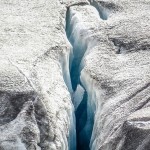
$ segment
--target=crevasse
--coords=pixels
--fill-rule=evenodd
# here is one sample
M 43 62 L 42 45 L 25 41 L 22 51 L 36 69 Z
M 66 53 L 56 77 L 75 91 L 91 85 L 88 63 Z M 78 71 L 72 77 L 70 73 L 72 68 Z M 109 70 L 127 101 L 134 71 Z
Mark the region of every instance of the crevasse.
M 82 33 L 87 32 L 86 29 L 82 23 L 83 22 L 78 22 L 78 17 L 80 17 L 81 16 L 76 16 L 73 12 L 68 9 L 66 17 L 66 33 L 69 40 L 72 45 L 73 49 L 73 54 L 70 55 L 70 74 L 72 86 L 72 88 L 74 92 L 72 95 L 72 100 L 75 108 L 76 124 L 76 133 L 77 147 L 76 145 L 77 150 L 86 150 L 90 149 L 89 144 L 90 146 L 90 142 L 92 131 L 94 121 L 94 117 L 93 113 L 94 107 L 90 109 L 89 105 L 90 105 L 88 101 L 90 101 L 91 95 L 87 91 L 88 88 L 85 86 L 89 86 L 84 83 L 82 83 L 82 80 L 80 80 L 81 70 L 81 63 L 88 46 L 88 45 L 85 39 L 81 34 Z
M 80 15 L 80 13 L 76 13 L 73 9 L 68 8 L 67 10 L 66 17 L 66 34 L 69 41 L 72 46 L 72 49 L 69 56 L 65 57 L 64 56 L 63 64 L 64 68 L 62 66 L 64 79 L 72 98 L 72 102 L 74 106 L 75 119 L 72 115 L 71 124 L 70 135 L 68 141 L 70 150 L 88 150 L 93 149 L 92 146 L 94 140 L 94 136 L 92 134 L 93 127 L 94 123 L 94 119 L 96 108 L 96 104 L 95 104 L 97 97 L 98 93 L 95 86 L 94 80 L 90 77 L 89 73 L 84 70 L 85 65 L 83 61 L 85 57 L 89 52 L 96 44 L 94 40 L 90 39 L 89 35 L 91 34 L 85 26 Z M 96 8 L 97 10 L 100 9 L 99 12 L 100 18 L 104 20 L 108 18 L 104 11 L 100 8 Z M 74 130 L 75 126 L 76 123 L 76 131 Z M 95 4 L 91 2 L 92 5 L 96 5 Z M 92 40 L 92 42 L 88 41 Z M 98 14 L 97 11 L 96 14 Z

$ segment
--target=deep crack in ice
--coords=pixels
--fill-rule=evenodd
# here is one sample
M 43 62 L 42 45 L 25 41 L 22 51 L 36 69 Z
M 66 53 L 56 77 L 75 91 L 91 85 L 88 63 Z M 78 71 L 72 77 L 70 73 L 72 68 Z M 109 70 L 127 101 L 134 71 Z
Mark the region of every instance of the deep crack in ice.
M 86 28 L 80 24 L 80 20 L 78 23 L 78 18 L 68 7 L 66 15 L 66 35 L 72 46 L 72 52 L 70 53 L 69 64 L 68 66 L 70 70 L 70 77 L 72 89 L 71 95 L 73 104 L 75 109 L 76 125 L 76 136 L 76 141 L 69 141 L 70 149 L 71 150 L 75 149 L 80 150 L 90 150 L 90 144 L 92 133 L 94 122 L 94 118 L 95 104 L 91 101 L 95 101 L 95 97 L 94 90 L 87 91 L 87 89 L 92 88 L 93 88 L 92 85 L 83 82 L 90 82 L 85 79 L 80 80 L 81 76 L 81 72 L 84 67 L 84 63 L 82 63 L 83 58 L 88 48 L 88 44 L 86 40 L 84 39 L 84 35 L 88 34 L 88 32 Z M 93 5 L 99 13 L 100 18 L 103 20 L 107 20 L 107 12 L 105 12 L 104 8 L 99 5 L 94 1 L 89 1 L 91 5 Z M 68 88 L 69 92 L 70 87 L 67 83 Z M 84 78 L 86 78 L 86 74 L 84 74 Z M 71 130 L 70 132 L 73 134 Z M 75 143 L 76 145 L 72 144 Z
M 70 75 L 72 86 L 74 92 L 72 96 L 72 100 L 75 108 L 76 124 L 76 143 L 77 141 L 76 149 L 79 150 L 87 150 L 91 148 L 89 148 L 90 140 L 92 132 L 93 123 L 92 122 L 92 126 L 90 129 L 86 130 L 83 128 L 86 126 L 87 122 L 87 104 L 88 96 L 87 92 L 83 86 L 80 81 L 80 75 L 81 71 L 80 66 L 82 59 L 86 51 L 87 47 L 81 42 L 82 43 L 75 42 L 76 39 L 75 39 L 73 34 L 74 26 L 72 18 L 72 14 L 70 14 L 70 10 L 68 8 L 66 16 L 66 32 L 68 39 L 72 45 L 73 49 L 73 56 L 70 56 L 71 60 L 70 61 L 71 65 L 70 70 Z

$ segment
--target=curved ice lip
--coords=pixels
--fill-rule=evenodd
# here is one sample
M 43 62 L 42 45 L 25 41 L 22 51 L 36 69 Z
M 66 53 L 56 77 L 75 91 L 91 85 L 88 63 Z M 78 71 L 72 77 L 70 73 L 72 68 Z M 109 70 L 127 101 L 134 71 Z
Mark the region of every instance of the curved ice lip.
M 96 8 L 98 12 L 101 19 L 103 20 L 107 20 L 109 16 L 110 12 L 109 10 L 100 5 L 98 5 L 98 3 L 94 0 L 89 0 L 90 4 Z

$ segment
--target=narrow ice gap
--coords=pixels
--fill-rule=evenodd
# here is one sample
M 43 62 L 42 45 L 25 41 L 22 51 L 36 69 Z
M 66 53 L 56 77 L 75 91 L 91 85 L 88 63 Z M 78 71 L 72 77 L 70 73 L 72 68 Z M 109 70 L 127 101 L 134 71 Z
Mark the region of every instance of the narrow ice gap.
M 76 12 L 72 12 L 74 11 L 69 9 L 67 10 L 66 19 L 66 34 L 73 48 L 73 52 L 70 56 L 70 75 L 73 93 L 72 96 L 72 101 L 74 105 L 75 109 L 76 123 L 76 143 L 77 141 L 76 149 L 79 150 L 90 150 L 90 142 L 92 134 L 93 127 L 94 121 L 94 113 L 93 113 L 95 108 L 94 103 L 91 109 L 90 107 L 92 102 L 93 96 L 92 91 L 94 90 L 89 90 L 87 91 L 89 85 L 87 84 L 83 84 L 82 80 L 80 80 L 81 73 L 82 67 L 84 68 L 85 67 L 81 65 L 84 56 L 88 49 L 88 44 L 89 46 L 88 40 L 87 42 L 85 36 L 89 35 L 87 30 L 84 26 L 81 21 L 80 16 L 81 15 Z M 69 149 L 72 150 L 72 148 Z
M 87 142 L 82 140 L 84 139 L 79 135 L 81 131 L 84 127 L 86 123 L 87 117 L 87 112 L 86 108 L 87 104 L 87 94 L 84 88 L 81 84 L 80 86 L 80 69 L 79 71 L 81 61 L 86 49 L 83 45 L 82 40 L 79 42 L 78 43 L 80 36 L 79 32 L 81 30 L 79 28 L 83 28 L 81 24 L 79 24 L 75 14 L 72 12 L 71 14 L 69 8 L 67 11 L 66 18 L 66 32 L 68 39 L 70 42 L 73 48 L 73 52 L 72 59 L 70 66 L 70 74 L 72 86 L 72 88 L 74 92 L 72 96 L 72 100 L 75 108 L 76 124 L 76 139 L 77 143 L 76 148 L 78 150 L 82 149 L 83 150 L 88 150 L 89 146 L 88 147 L 89 143 L 85 143 Z M 85 144 L 83 148 L 82 143 L 84 143 Z M 79 31 L 78 30 L 76 29 L 79 29 Z M 70 150 L 72 150 L 71 148 Z
M 70 8 L 68 8 L 66 14 L 66 35 L 70 44 L 70 53 L 68 54 L 63 55 L 61 63 L 62 65 L 63 74 L 64 80 L 66 84 L 71 95 L 73 105 L 74 105 L 73 111 L 69 113 L 70 115 L 70 121 L 71 125 L 69 133 L 68 143 L 69 147 L 69 150 L 90 150 L 90 149 L 94 150 L 94 134 L 95 136 L 93 129 L 95 113 L 96 109 L 97 97 L 97 93 L 98 93 L 94 84 L 95 84 L 92 78 L 85 72 L 84 67 L 85 66 L 84 61 L 84 57 L 88 55 L 88 54 L 92 48 L 93 47 L 97 45 L 96 41 L 91 39 L 90 40 L 88 39 L 89 35 L 88 31 L 82 22 L 82 18 L 79 13 Z M 100 17 L 103 21 L 108 19 L 109 11 L 105 8 L 100 5 L 94 0 L 89 0 L 90 4 L 96 8 L 95 10 L 98 18 Z M 87 42 L 91 40 L 93 41 L 91 42 Z

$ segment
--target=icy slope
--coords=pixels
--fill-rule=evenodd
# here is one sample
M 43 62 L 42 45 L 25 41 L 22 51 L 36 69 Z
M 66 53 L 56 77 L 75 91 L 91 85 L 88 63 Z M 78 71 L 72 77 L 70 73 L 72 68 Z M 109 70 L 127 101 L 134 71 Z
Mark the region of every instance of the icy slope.
M 64 81 L 62 69 L 62 57 L 66 58 L 70 52 L 70 45 L 65 34 L 65 16 L 66 8 L 57 1 L 39 1 L 35 0 L 31 1 L 26 0 L 20 1 L 2 1 L 0 3 L 0 65 L 1 63 L 0 72 L 0 88 L 1 92 L 0 121 L 1 128 L 0 133 L 6 137 L 0 139 L 0 149 L 8 150 L 10 149 L 19 150 L 28 149 L 32 150 L 36 148 L 38 144 L 38 149 L 51 150 L 67 150 L 70 144 L 68 141 L 76 135 L 70 135 L 70 131 L 75 130 L 73 127 L 74 124 L 73 119 L 73 107 L 68 89 Z M 20 125 L 17 123 L 24 124 L 23 118 L 16 118 L 17 116 L 23 108 L 24 103 L 29 101 L 32 101 L 35 109 L 33 114 L 35 119 L 32 122 L 31 126 Z M 24 131 L 24 128 L 28 128 L 29 132 L 33 128 L 38 128 L 38 138 L 34 135 L 31 140 L 34 146 L 30 146 L 30 142 L 28 134 L 24 133 L 28 140 L 26 142 L 22 136 L 18 136 L 19 132 Z M 12 131 L 9 132 L 5 124 L 8 124 Z M 14 147 L 8 146 L 12 142 L 16 143 Z M 17 126 L 23 129 L 16 130 Z M 69 83 L 69 79 L 65 82 Z M 10 127 L 14 125 L 14 129 Z M 9 136 L 6 135 L 8 131 Z M 67 64 L 69 62 L 63 62 Z

